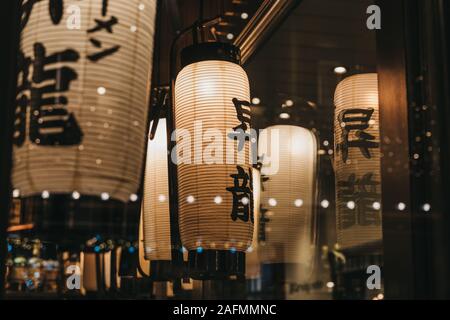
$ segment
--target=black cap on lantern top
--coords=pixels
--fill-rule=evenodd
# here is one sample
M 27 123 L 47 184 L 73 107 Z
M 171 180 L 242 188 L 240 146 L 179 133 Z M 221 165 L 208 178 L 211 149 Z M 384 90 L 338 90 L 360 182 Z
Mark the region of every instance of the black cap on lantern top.
M 80 199 L 74 200 L 71 194 L 50 194 L 47 200 L 38 195 L 21 198 L 21 224 L 33 224 L 33 235 L 43 241 L 56 243 L 61 247 L 69 250 L 77 248 L 86 243 L 86 241 L 95 237 L 103 240 L 123 240 L 133 242 L 138 240 L 137 236 L 136 227 L 139 223 L 140 213 L 140 205 L 138 201 L 125 203 L 114 199 L 106 201 L 101 200 L 99 196 L 82 195 Z
M 181 51 L 181 66 L 184 67 L 190 64 L 197 62 L 209 60 L 216 60 L 232 62 L 240 65 L 241 59 L 240 53 L 240 49 L 233 45 L 228 43 L 212 42 L 201 43 L 192 45 L 185 48 Z

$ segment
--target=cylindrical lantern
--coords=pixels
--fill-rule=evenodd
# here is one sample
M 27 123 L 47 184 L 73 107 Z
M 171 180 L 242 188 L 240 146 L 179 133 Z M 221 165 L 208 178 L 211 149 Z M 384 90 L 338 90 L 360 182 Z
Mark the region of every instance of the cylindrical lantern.
M 83 289 L 90 293 L 99 291 L 99 281 L 100 285 L 104 285 L 103 279 L 103 260 L 101 256 L 99 258 L 98 254 L 93 253 L 89 253 L 85 252 L 87 253 L 83 253 L 83 267 L 82 271 L 83 279 Z
M 159 278 L 165 274 L 169 276 L 172 257 L 169 202 L 168 171 L 166 119 L 160 119 L 158 125 L 156 133 L 153 140 L 149 140 L 148 144 L 144 186 L 143 209 L 144 242 L 145 258 L 151 261 L 151 276 L 155 276 L 154 279 Z
M 189 263 L 194 277 L 208 277 L 221 274 L 243 273 L 245 268 L 245 252 L 251 244 L 253 231 L 252 187 L 250 155 L 250 102 L 249 85 L 247 75 L 240 65 L 239 50 L 234 46 L 223 43 L 202 43 L 184 49 L 181 54 L 182 68 L 176 79 L 175 88 L 175 105 L 174 112 L 177 141 L 176 150 L 178 168 L 179 198 L 179 221 L 182 244 L 189 252 Z
M 259 141 L 258 152 L 262 158 L 262 185 L 259 241 L 260 239 L 259 253 L 261 260 L 264 264 L 278 264 L 293 265 L 285 273 L 291 272 L 290 277 L 300 280 L 306 280 L 312 270 L 315 253 L 315 222 L 317 143 L 315 137 L 311 131 L 301 127 L 289 125 L 276 125 L 268 128 L 261 133 Z
M 378 90 L 377 73 L 353 75 L 340 82 L 337 86 L 334 99 L 335 107 L 335 159 L 336 193 L 337 231 L 338 242 L 342 249 L 352 249 L 369 246 L 379 247 L 382 238 L 381 219 L 380 148 Z
M 117 275 L 117 261 L 111 259 L 112 251 L 107 252 L 96 253 L 90 252 L 82 252 L 80 262 L 82 269 L 83 288 L 88 294 L 105 290 L 109 290 L 112 286 L 116 287 L 120 281 Z M 112 263 L 116 264 L 115 268 L 112 268 Z M 115 274 L 111 274 L 114 270 Z
M 62 195 L 67 195 L 67 199 L 81 202 L 89 196 L 104 202 L 108 200 L 124 203 L 130 200 L 135 201 L 141 178 L 146 132 L 149 89 L 155 27 L 156 1 L 150 0 L 110 1 L 86 0 L 68 3 L 61 1 L 28 1 L 24 3 L 21 25 L 22 29 L 19 59 L 16 113 L 14 137 L 14 167 L 12 177 L 14 188 L 18 190 L 23 198 L 35 197 L 50 200 Z M 66 219 L 72 224 L 82 217 L 78 214 Z M 91 217 L 101 219 L 96 211 Z M 78 211 L 86 213 L 86 207 Z M 59 219 L 53 217 L 51 223 Z M 92 224 L 88 220 L 84 225 Z
M 57 5 L 58 1 L 27 1 L 23 7 L 22 28 L 14 141 L 14 160 L 13 183 L 23 197 L 44 193 L 44 197 L 56 193 L 74 193 L 75 199 L 80 195 L 89 195 L 126 201 L 138 191 L 144 148 L 148 101 L 155 23 L 156 1 L 149 0 L 112 1 L 87 0 L 69 4 L 62 2 L 63 8 Z
M 149 276 L 150 265 L 150 261 L 147 260 L 145 256 L 146 256 L 145 250 L 144 237 L 143 209 L 141 208 L 140 222 L 139 229 L 139 244 L 138 248 L 139 252 L 139 258 L 140 270 L 141 268 L 143 274 L 138 273 L 138 277 L 142 277 Z

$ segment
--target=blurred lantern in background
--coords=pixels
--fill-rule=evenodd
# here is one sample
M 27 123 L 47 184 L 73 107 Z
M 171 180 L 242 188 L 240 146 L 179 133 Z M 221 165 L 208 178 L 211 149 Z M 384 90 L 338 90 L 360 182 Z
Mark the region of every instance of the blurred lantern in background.
M 260 134 L 258 153 L 262 161 L 262 184 L 259 240 L 260 244 L 258 248 L 260 258 L 263 264 L 269 264 L 273 265 L 282 264 L 285 275 L 285 281 L 296 281 L 296 283 L 302 283 L 306 281 L 312 272 L 315 255 L 316 235 L 316 219 L 315 215 L 316 193 L 317 141 L 312 132 L 304 128 L 290 125 L 277 125 L 269 127 Z M 273 154 L 268 154 L 268 149 Z
M 154 139 L 148 142 L 145 174 L 143 204 L 144 249 L 146 259 L 150 261 L 150 274 L 153 279 L 158 280 L 169 280 L 171 275 L 170 273 L 172 256 L 171 231 L 169 204 L 168 169 L 166 119 L 160 119 Z
M 261 177 L 260 170 L 254 168 L 252 169 L 253 179 L 253 190 L 254 212 L 254 228 L 253 233 L 252 242 L 251 246 L 247 249 L 246 260 L 246 279 L 254 279 L 260 277 L 260 263 L 258 255 L 258 234 L 259 230 L 258 225 L 260 212 L 261 184 Z
M 130 201 L 135 203 L 142 170 L 147 122 L 148 100 L 155 27 L 156 1 L 148 0 L 114 1 L 87 0 L 77 2 L 68 9 L 67 3 L 51 1 L 26 1 L 22 7 L 21 35 L 15 120 L 13 185 L 23 198 L 35 198 L 34 207 L 38 202 L 48 212 L 37 223 L 42 227 L 80 225 L 80 233 L 88 226 L 93 228 L 98 220 L 119 227 L 122 223 L 117 206 Z M 70 201 L 80 203 L 88 199 L 93 200 L 91 205 L 82 205 L 77 209 L 66 204 Z M 105 202 L 115 203 L 108 210 L 96 211 Z M 74 209 L 78 213 L 70 217 L 57 216 Z M 48 214 L 49 210 L 60 211 L 56 214 Z M 73 27 L 69 27 L 69 21 L 74 22 Z M 75 17 L 69 14 L 74 10 Z
M 359 248 L 363 246 L 380 247 L 382 238 L 381 215 L 380 154 L 380 148 L 378 90 L 378 84 L 377 73 L 350 76 L 339 83 L 336 89 L 334 100 L 335 106 L 335 159 L 337 230 L 338 243 L 343 250 Z
M 259 222 L 260 209 L 261 201 L 261 174 L 259 169 L 253 168 L 252 170 L 253 184 L 254 218 L 254 228 L 253 233 L 252 242 L 251 246 L 247 249 L 246 258 L 246 279 L 249 280 L 250 290 L 253 291 L 258 291 L 258 284 L 260 280 L 261 264 L 260 258 L 258 252 L 258 244 Z
M 250 159 L 250 142 L 248 138 L 250 130 L 250 99 L 248 78 L 241 66 L 239 49 L 231 45 L 223 43 L 202 43 L 185 48 L 181 54 L 182 69 L 178 75 L 175 84 L 175 126 L 177 130 L 176 159 L 178 166 L 179 223 L 182 243 L 189 252 L 189 260 L 190 272 L 193 278 L 207 278 L 231 275 L 244 275 L 245 263 L 245 252 L 251 244 L 253 231 L 252 175 Z
M 104 284 L 102 275 L 103 267 L 102 259 L 98 259 L 95 253 L 84 253 L 82 261 L 83 262 L 83 266 L 82 270 L 83 274 L 83 282 L 82 282 L 84 290 L 88 293 L 91 293 L 99 291 L 99 285 Z

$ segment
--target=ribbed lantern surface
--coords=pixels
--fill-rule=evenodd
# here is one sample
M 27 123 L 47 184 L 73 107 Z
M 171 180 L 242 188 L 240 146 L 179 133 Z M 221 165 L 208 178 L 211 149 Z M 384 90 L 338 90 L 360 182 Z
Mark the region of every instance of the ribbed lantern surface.
M 160 119 L 156 133 L 153 140 L 149 140 L 147 152 L 144 187 L 143 208 L 144 241 L 145 251 L 145 258 L 149 260 L 171 260 L 171 242 L 170 219 L 169 203 L 168 180 L 168 170 L 166 120 Z
M 260 266 L 261 264 L 258 252 L 258 235 L 260 230 L 259 227 L 259 222 L 261 199 L 261 174 L 259 170 L 254 168 L 252 171 L 253 173 L 253 189 L 254 211 L 254 226 L 252 242 L 251 246 L 247 249 L 246 258 L 246 279 L 257 279 L 260 275 Z
M 214 60 L 207 60 L 189 64 L 182 69 L 177 77 L 175 85 L 175 115 L 176 127 L 180 134 L 185 133 L 177 138 L 178 165 L 179 219 L 182 244 L 189 250 L 229 250 L 244 251 L 250 246 L 253 232 L 253 222 L 251 180 L 251 166 L 249 162 L 249 142 L 245 141 L 240 152 L 237 141 L 229 137 L 243 122 L 239 115 L 238 110 L 249 120 L 249 85 L 246 73 L 238 64 L 226 61 Z M 245 131 L 249 131 L 249 122 Z M 185 137 L 188 132 L 189 138 Z
M 23 197 L 44 193 L 45 197 L 54 193 L 74 193 L 76 199 L 79 194 L 119 200 L 126 202 L 138 189 L 143 161 L 149 90 L 155 26 L 156 0 L 107 1 L 97 0 L 77 1 L 25 1 L 23 6 L 22 31 L 20 46 L 19 67 L 14 142 L 14 160 L 13 183 Z
M 376 73 L 353 75 L 340 82 L 336 88 L 334 100 L 335 104 L 335 160 L 336 192 L 337 230 L 338 242 L 342 249 L 346 249 L 367 246 L 379 245 L 382 238 L 381 220 L 380 147 L 378 89 L 378 81 Z
M 317 148 L 316 139 L 312 132 L 304 128 L 290 125 L 275 125 L 266 129 L 266 134 L 261 134 L 259 142 L 259 155 L 267 154 L 263 158 L 263 165 L 261 171 L 263 179 L 261 198 L 261 209 L 259 226 L 260 230 L 260 239 L 259 254 L 263 263 L 287 263 L 301 265 L 310 269 L 314 255 L 315 221 L 316 170 L 317 158 Z

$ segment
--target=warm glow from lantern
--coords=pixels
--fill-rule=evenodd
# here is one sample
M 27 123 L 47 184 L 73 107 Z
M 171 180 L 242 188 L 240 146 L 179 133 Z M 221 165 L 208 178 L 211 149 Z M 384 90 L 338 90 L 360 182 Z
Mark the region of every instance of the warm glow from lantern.
M 196 250 L 201 246 L 201 251 L 210 249 L 215 250 L 234 250 L 244 252 L 250 246 L 253 232 L 253 225 L 251 221 L 245 222 L 239 219 L 233 221 L 230 215 L 233 207 L 233 194 L 226 189 L 233 186 L 233 178 L 229 175 L 237 173 L 237 164 L 207 164 L 203 163 L 199 164 L 178 164 L 179 200 L 179 219 L 182 244 L 189 250 Z M 225 138 L 219 143 L 225 151 L 228 138 L 226 134 L 233 131 L 233 128 L 241 124 L 237 117 L 233 99 L 250 101 L 249 85 L 246 73 L 238 64 L 226 61 L 212 60 L 190 63 L 181 70 L 176 80 L 175 89 L 175 110 L 176 128 L 188 130 L 193 137 L 195 122 L 201 121 L 203 132 L 209 130 L 219 130 Z M 250 167 L 247 160 L 249 156 L 249 144 L 247 141 L 244 150 L 246 164 L 239 164 L 248 175 Z M 199 144 L 202 150 L 209 144 L 206 140 Z M 221 196 L 220 206 L 214 199 Z M 246 110 L 250 109 L 245 105 Z
M 341 81 L 336 88 L 334 100 L 335 104 L 335 159 L 336 191 L 337 235 L 339 246 L 344 249 L 380 243 L 382 238 L 381 219 L 381 195 L 379 115 L 378 94 L 378 79 L 376 73 L 369 73 L 350 76 Z M 364 147 L 352 146 L 352 141 L 357 141 Z
M 144 187 L 143 208 L 144 244 L 145 254 L 145 258 L 149 260 L 171 260 L 171 243 L 170 220 L 169 201 L 160 201 L 162 197 L 168 198 L 168 170 L 166 119 L 160 119 L 154 139 L 148 142 Z
M 80 29 L 69 29 L 66 22 L 69 18 L 68 7 L 70 1 L 63 6 L 64 17 L 58 24 L 54 24 L 49 14 L 49 1 L 33 1 L 31 14 L 21 34 L 20 49 L 27 58 L 37 62 L 36 67 L 41 62 L 44 81 L 34 80 L 33 88 L 58 88 L 53 92 L 46 92 L 42 98 L 53 101 L 33 110 L 29 107 L 21 111 L 28 127 L 34 122 L 34 138 L 30 133 L 30 128 L 23 130 L 17 127 L 14 135 L 25 134 L 23 143 L 14 146 L 13 186 L 21 190 L 22 197 L 38 195 L 45 190 L 52 194 L 71 194 L 75 190 L 81 195 L 101 197 L 105 200 L 113 199 L 128 202 L 130 195 L 137 192 L 141 179 L 146 132 L 147 111 L 157 2 L 153 0 L 108 1 L 105 18 L 101 15 L 105 1 L 76 1 L 76 6 L 80 8 Z M 118 19 L 109 32 L 103 27 L 98 32 L 87 32 L 96 26 L 95 18 L 105 22 L 110 16 Z M 40 97 L 28 96 L 36 107 Z M 107 49 L 119 48 L 109 55 Z M 55 102 L 61 99 L 68 100 L 65 104 Z M 46 140 L 56 140 L 56 145 Z M 130 32 L 130 26 L 134 26 L 134 32 Z M 91 43 L 95 38 L 97 45 Z
M 314 256 L 315 220 L 316 167 L 317 155 L 317 144 L 315 136 L 308 130 L 301 127 L 288 125 L 278 125 L 267 128 L 268 134 L 262 135 L 259 142 L 259 151 L 272 150 L 272 144 L 278 144 L 279 156 L 270 155 L 272 161 L 277 161 L 278 172 L 267 176 L 268 180 L 263 183 L 263 190 L 261 194 L 261 202 L 264 208 L 270 210 L 263 215 L 261 210 L 261 221 L 265 220 L 263 224 L 260 223 L 262 237 L 264 241 L 264 246 L 259 246 L 259 253 L 263 263 L 292 263 L 298 265 L 300 278 L 304 280 L 311 270 Z M 278 130 L 280 139 L 269 139 L 271 130 Z M 269 164 L 263 163 L 262 170 Z M 276 198 L 276 207 L 272 203 Z
M 260 265 L 261 263 L 258 252 L 258 246 L 259 220 L 261 200 L 261 174 L 259 170 L 253 168 L 253 189 L 254 211 L 254 218 L 255 216 L 254 225 L 253 238 L 251 246 L 248 248 L 246 256 L 246 279 L 257 279 L 260 275 Z

